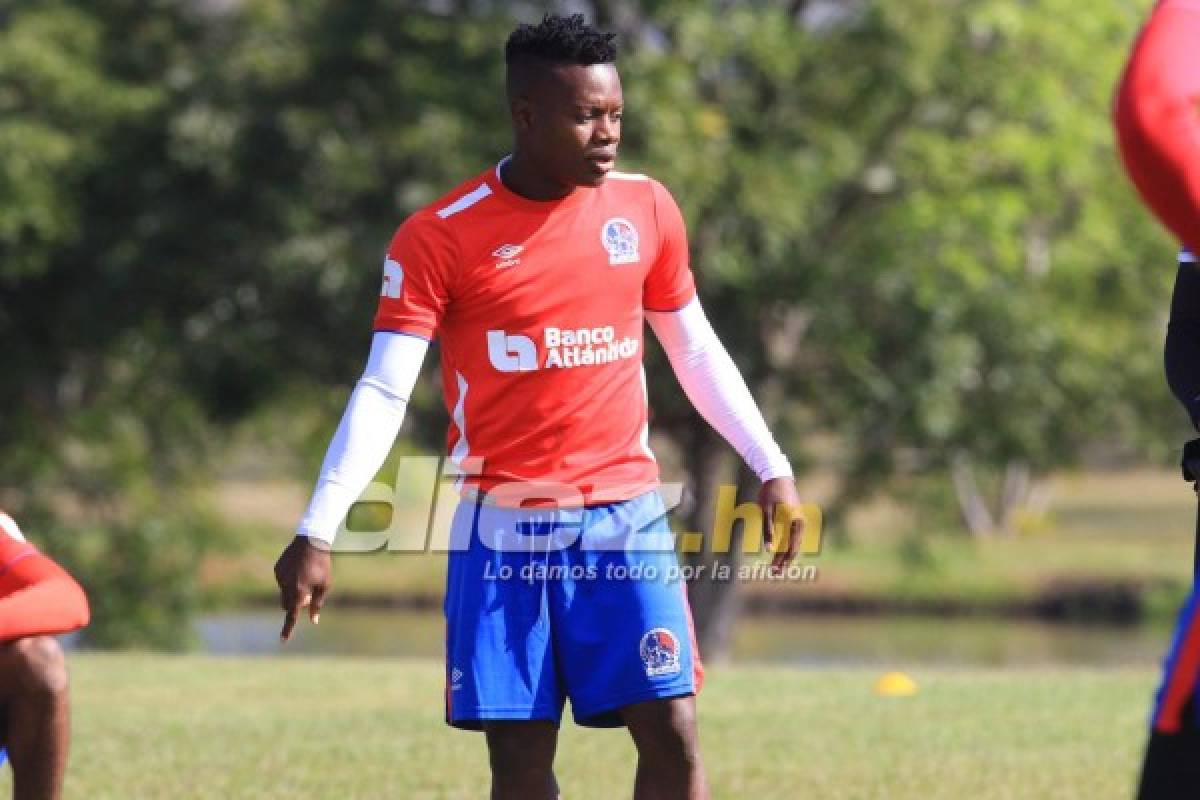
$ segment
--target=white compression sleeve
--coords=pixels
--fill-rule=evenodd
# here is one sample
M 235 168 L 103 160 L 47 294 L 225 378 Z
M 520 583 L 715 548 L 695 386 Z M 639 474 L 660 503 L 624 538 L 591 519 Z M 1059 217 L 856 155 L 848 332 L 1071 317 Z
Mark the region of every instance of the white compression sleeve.
M 429 346 L 426 340 L 405 334 L 376 332 L 373 339 L 366 369 L 353 392 L 323 462 L 313 495 L 296 533 L 332 544 L 344 517 L 385 461 L 400 429 L 407 403 Z
M 664 348 L 680 383 L 691 403 L 704 418 L 737 452 L 762 481 L 780 477 L 792 477 L 793 473 L 787 458 L 773 438 L 757 405 L 735 364 L 718 338 L 697 299 L 678 311 L 666 312 L 645 311 L 645 315 L 652 329 Z

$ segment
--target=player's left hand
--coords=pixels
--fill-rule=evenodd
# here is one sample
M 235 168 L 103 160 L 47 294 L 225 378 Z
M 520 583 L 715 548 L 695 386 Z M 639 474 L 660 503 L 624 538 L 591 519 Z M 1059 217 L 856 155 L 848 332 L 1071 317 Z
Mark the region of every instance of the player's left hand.
M 763 484 L 758 497 L 758 504 L 763 511 L 764 540 L 775 553 L 771 563 L 772 572 L 781 570 L 793 561 L 799 549 L 804 529 L 804 521 L 800 513 L 801 500 L 794 479 L 781 477 L 768 480 Z M 781 513 L 787 513 L 785 509 L 780 509 L 779 505 L 791 507 L 791 519 L 786 542 L 776 544 L 774 533 L 774 522 L 777 510 Z

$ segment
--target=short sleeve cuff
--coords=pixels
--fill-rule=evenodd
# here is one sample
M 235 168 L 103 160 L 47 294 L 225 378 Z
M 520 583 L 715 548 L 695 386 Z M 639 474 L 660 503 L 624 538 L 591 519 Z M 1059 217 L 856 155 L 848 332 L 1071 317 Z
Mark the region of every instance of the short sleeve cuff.
M 644 309 L 652 312 L 669 313 L 679 311 L 691 303 L 697 295 L 694 285 L 686 287 L 686 290 L 665 298 L 645 298 L 643 305 Z
M 429 342 L 433 341 L 434 326 L 423 323 L 404 323 L 404 321 L 393 321 L 376 318 L 371 330 L 374 333 L 399 333 L 403 336 L 412 336 Z
M 391 333 L 399 335 L 410 336 L 430 343 L 434 339 L 435 331 L 433 327 L 421 324 L 377 322 L 373 326 L 373 333 Z

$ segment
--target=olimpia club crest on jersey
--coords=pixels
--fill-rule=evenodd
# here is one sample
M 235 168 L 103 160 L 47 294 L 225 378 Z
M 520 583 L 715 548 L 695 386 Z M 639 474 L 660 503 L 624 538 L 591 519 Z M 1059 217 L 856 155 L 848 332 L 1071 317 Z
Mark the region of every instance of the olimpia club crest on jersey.
M 681 668 L 680 661 L 680 648 L 679 641 L 671 631 L 665 628 L 655 628 L 648 631 L 642 636 L 639 647 L 639 653 L 645 667 L 647 676 L 652 677 L 679 673 Z
M 619 265 L 633 263 L 640 261 L 638 248 L 639 240 L 637 229 L 626 219 L 617 217 L 608 220 L 602 227 L 601 234 L 602 243 L 609 256 L 609 265 Z

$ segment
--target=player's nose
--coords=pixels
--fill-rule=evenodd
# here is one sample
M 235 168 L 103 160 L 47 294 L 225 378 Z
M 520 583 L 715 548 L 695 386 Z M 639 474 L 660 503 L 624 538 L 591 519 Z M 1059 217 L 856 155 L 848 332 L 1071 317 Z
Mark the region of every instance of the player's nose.
M 607 147 L 615 146 L 619 142 L 620 136 L 620 121 L 611 119 L 613 118 L 606 116 L 598 120 L 593 132 L 593 137 L 597 145 Z

